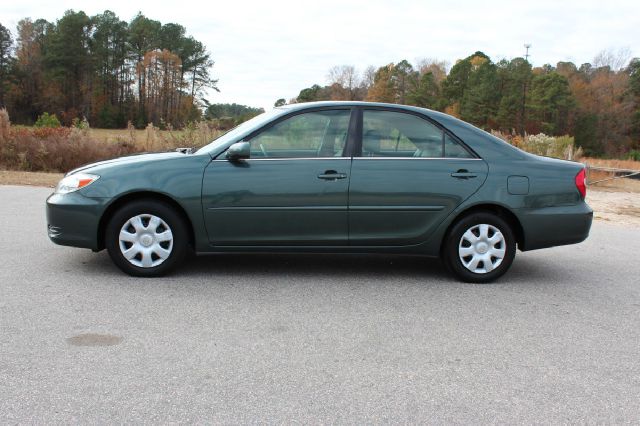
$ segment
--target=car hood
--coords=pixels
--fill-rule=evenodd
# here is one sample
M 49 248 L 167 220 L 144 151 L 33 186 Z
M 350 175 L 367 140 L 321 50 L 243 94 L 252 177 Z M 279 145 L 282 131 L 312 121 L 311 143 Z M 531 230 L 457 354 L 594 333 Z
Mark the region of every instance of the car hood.
M 183 157 L 188 154 L 180 152 L 162 152 L 160 153 L 149 153 L 135 154 L 131 155 L 108 160 L 101 161 L 84 165 L 70 171 L 65 175 L 68 176 L 81 171 L 87 171 L 94 168 L 107 165 L 109 166 L 117 164 L 136 164 L 168 159 Z

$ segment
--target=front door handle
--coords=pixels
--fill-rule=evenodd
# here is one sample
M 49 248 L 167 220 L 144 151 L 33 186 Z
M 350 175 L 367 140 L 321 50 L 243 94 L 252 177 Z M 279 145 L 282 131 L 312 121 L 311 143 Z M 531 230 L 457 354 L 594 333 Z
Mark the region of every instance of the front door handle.
M 318 178 L 320 179 L 327 180 L 331 180 L 344 179 L 348 176 L 344 173 L 338 173 L 337 171 L 333 170 L 327 170 L 322 174 L 318 175 Z
M 469 171 L 465 169 L 460 169 L 456 172 L 451 174 L 452 177 L 460 179 L 466 179 L 473 178 L 477 177 L 477 174 Z

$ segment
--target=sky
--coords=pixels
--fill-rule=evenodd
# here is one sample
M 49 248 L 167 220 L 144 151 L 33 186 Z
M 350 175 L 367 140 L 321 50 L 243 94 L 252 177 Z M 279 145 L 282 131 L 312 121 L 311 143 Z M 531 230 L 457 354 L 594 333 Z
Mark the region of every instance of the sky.
M 148 17 L 165 23 L 174 22 L 187 27 L 187 33 L 206 44 L 215 62 L 211 75 L 218 80 L 219 93 L 211 91 L 207 97 L 211 103 L 232 102 L 270 109 L 278 98 L 293 99 L 300 90 L 313 84 L 327 85 L 328 70 L 335 65 L 354 65 L 360 72 L 370 65 L 379 66 L 406 59 L 414 63 L 422 58 L 436 58 L 452 64 L 480 49 L 495 61 L 525 55 L 524 43 L 530 44 L 530 60 L 534 66 L 568 60 L 578 64 L 589 62 L 603 49 L 626 49 L 632 57 L 640 56 L 640 1 L 604 0 L 466 1 L 373 0 L 361 1 L 336 0 L 294 1 L 210 1 L 112 0 L 108 1 L 64 0 L 26 0 L 22 1 L 3 1 L 0 5 L 0 23 L 14 32 L 16 23 L 23 18 L 58 20 L 67 9 L 82 10 L 90 16 L 110 9 L 123 20 L 130 21 L 139 10 Z

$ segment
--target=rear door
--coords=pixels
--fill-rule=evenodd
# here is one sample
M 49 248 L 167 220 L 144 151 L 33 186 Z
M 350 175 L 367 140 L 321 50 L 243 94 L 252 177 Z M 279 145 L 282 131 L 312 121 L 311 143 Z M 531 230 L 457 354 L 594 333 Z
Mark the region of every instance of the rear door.
M 467 198 L 480 188 L 486 177 L 488 169 L 486 164 L 446 131 L 422 116 L 399 110 L 385 109 L 363 109 L 359 118 L 361 129 L 360 155 L 353 158 L 349 194 L 349 245 L 359 246 L 376 245 L 413 245 L 426 240 L 442 220 Z
M 347 203 L 351 158 L 343 156 L 348 135 L 351 111 L 349 108 L 307 111 L 286 117 L 267 127 L 249 139 L 251 150 L 250 159 L 231 162 L 222 157 L 210 163 L 204 174 L 202 200 L 206 226 L 211 244 L 217 246 L 281 246 L 300 245 L 317 246 L 346 245 L 348 241 Z

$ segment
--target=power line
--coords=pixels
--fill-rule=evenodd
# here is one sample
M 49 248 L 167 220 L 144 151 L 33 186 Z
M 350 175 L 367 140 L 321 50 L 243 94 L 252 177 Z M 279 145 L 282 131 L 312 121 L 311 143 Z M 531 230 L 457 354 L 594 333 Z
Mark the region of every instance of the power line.
M 525 61 L 529 62 L 528 60 L 529 56 L 530 56 L 528 52 L 529 52 L 529 47 L 530 49 L 531 45 L 530 43 L 525 43 L 524 46 L 526 49 L 525 57 Z

